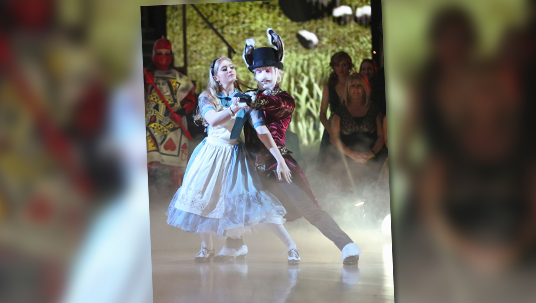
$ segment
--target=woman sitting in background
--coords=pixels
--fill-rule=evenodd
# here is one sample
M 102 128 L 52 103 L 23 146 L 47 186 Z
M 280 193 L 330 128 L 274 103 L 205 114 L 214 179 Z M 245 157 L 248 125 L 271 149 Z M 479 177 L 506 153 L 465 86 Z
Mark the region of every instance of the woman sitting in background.
M 383 116 L 378 109 L 370 100 L 370 90 L 367 78 L 361 74 L 352 74 L 347 79 L 345 92 L 340 106 L 334 113 L 331 125 L 331 142 L 340 152 L 340 161 L 332 167 L 330 172 L 333 177 L 339 179 L 339 184 L 345 187 L 351 186 L 355 189 L 365 187 L 375 183 L 378 179 L 381 168 L 387 156 L 385 145 L 383 129 Z

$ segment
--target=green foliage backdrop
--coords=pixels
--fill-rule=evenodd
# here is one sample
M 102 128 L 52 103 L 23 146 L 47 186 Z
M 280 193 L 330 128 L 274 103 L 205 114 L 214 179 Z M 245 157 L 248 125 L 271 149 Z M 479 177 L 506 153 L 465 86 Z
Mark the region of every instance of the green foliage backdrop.
M 280 87 L 288 92 L 296 99 L 296 107 L 290 127 L 290 130 L 298 134 L 303 145 L 309 145 L 321 139 L 323 127 L 318 118 L 319 114 L 323 86 L 326 82 L 330 71 L 329 62 L 331 55 L 338 51 L 345 51 L 349 53 L 357 67 L 363 58 L 371 58 L 371 35 L 369 26 L 362 26 L 353 21 L 345 25 L 337 25 L 329 15 L 323 19 L 299 23 L 289 20 L 279 8 L 278 1 L 267 2 L 244 2 L 209 4 L 200 4 L 196 6 L 236 51 L 232 58 L 237 69 L 238 76 L 254 87 L 253 75 L 247 68 L 241 57 L 246 38 L 255 38 L 256 47 L 269 46 L 265 30 L 270 26 L 280 35 L 285 45 L 284 76 Z M 202 19 L 192 7 L 187 5 L 188 76 L 197 82 L 197 93 L 201 92 L 206 86 L 210 64 L 216 57 L 227 56 L 227 47 Z M 168 38 L 173 44 L 176 65 L 181 66 L 183 61 L 182 5 L 167 7 L 167 26 Z M 318 46 L 312 50 L 303 48 L 295 36 L 302 29 L 315 33 L 319 40 Z M 356 0 L 358 1 L 342 1 L 354 9 L 370 3 L 369 1 Z

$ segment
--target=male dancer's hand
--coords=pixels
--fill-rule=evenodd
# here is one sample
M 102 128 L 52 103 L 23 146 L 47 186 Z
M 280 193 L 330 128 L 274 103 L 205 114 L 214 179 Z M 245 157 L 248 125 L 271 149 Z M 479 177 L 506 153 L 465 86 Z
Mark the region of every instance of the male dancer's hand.
M 281 181 L 283 178 L 287 183 L 291 183 L 292 181 L 291 176 L 291 172 L 287 165 L 285 161 L 284 160 L 280 162 L 278 162 L 277 171 L 276 170 L 278 180 Z

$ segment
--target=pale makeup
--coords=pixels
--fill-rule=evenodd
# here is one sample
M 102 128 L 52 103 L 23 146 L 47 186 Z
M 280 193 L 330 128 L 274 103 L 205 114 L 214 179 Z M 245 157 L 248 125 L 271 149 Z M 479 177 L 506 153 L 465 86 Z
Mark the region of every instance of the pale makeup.
M 271 90 L 276 84 L 276 73 L 274 67 L 262 67 L 254 70 L 256 82 L 257 81 L 263 90 Z

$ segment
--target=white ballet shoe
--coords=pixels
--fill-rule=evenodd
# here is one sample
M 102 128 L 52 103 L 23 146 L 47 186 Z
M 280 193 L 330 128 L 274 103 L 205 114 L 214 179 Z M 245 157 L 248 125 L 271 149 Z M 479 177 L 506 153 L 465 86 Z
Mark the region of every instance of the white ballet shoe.
M 346 265 L 355 265 L 358 263 L 361 253 L 361 252 L 358 246 L 354 243 L 349 243 L 343 248 L 342 252 L 342 256 L 343 264 Z
M 292 249 L 288 250 L 288 264 L 290 265 L 294 265 L 299 264 L 300 260 L 301 260 L 299 255 L 296 247 L 296 249 Z
M 232 259 L 240 260 L 244 260 L 247 253 L 248 253 L 248 249 L 246 245 L 243 245 L 240 249 L 236 249 L 228 248 L 227 246 L 223 246 L 218 255 L 214 258 L 214 262 L 224 263 L 229 261 Z

